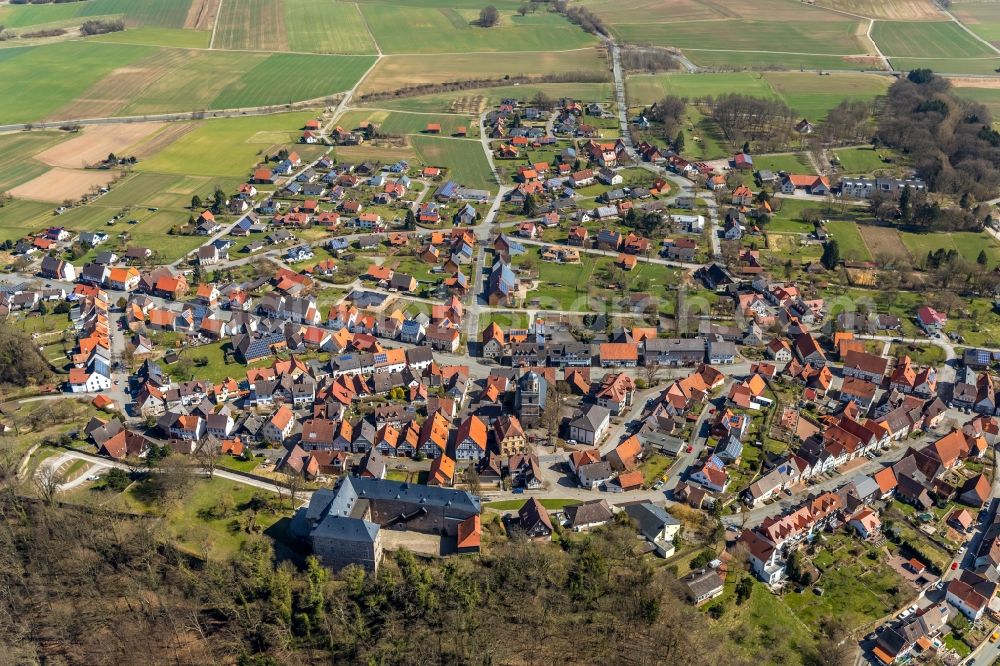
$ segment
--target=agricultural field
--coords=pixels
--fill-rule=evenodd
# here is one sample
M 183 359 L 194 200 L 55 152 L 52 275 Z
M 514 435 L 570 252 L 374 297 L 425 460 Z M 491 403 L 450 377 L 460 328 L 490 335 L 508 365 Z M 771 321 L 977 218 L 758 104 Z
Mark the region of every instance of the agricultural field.
M 291 51 L 322 53 L 364 54 L 376 53 L 376 49 L 357 5 L 345 2 L 336 2 L 332 0 L 283 0 L 280 4 L 284 4 L 284 22 L 287 34 L 287 44 Z
M 476 26 L 479 12 L 478 8 L 459 9 L 374 3 L 359 5 L 381 51 L 387 54 L 412 53 L 449 53 L 543 51 L 576 49 L 595 43 L 596 39 L 555 12 L 540 11 L 522 17 L 511 11 L 501 10 L 500 24 L 489 29 Z
M 937 73 L 960 75 L 995 74 L 1000 65 L 1000 56 L 994 57 L 964 58 L 914 58 L 892 57 L 890 61 L 895 70 L 906 71 L 919 68 L 928 68 Z
M 884 69 L 884 65 L 877 56 L 863 55 L 814 55 L 810 54 L 757 51 L 733 51 L 689 48 L 684 50 L 685 55 L 696 64 L 702 67 L 739 71 L 750 70 L 782 70 L 795 69 L 824 71 L 849 70 L 865 71 Z
M 496 191 L 497 184 L 478 140 L 439 138 L 424 136 L 411 136 L 410 141 L 420 161 L 426 165 L 447 167 L 449 179 L 470 187 Z
M 57 131 L 37 131 L 0 134 L 0 191 L 5 191 L 42 174 L 48 169 L 48 165 L 35 158 L 36 155 L 69 139 L 71 135 Z
M 951 12 L 967 27 L 980 37 L 996 45 L 1000 45 L 1000 8 L 996 3 L 988 2 L 964 2 L 954 4 L 951 8 Z
M 87 41 L 107 43 L 130 44 L 196 49 L 209 48 L 211 38 L 211 30 L 196 30 L 149 27 L 138 27 L 119 32 L 108 33 L 91 37 Z
M 222 4 L 218 17 L 218 24 L 215 29 L 215 36 L 212 44 L 213 48 L 224 49 L 278 51 L 289 50 L 285 28 L 285 14 L 281 3 L 273 0 L 225 0 Z
M 66 46 L 81 48 L 83 61 L 89 62 L 91 52 L 101 55 L 109 52 L 134 55 L 127 63 L 107 72 L 82 89 L 76 88 L 62 95 L 57 108 L 41 106 L 36 98 L 19 113 L 28 114 L 34 107 L 39 113 L 13 117 L 12 122 L 48 117 L 55 119 L 118 115 L 131 115 L 282 104 L 294 101 L 324 97 L 350 88 L 371 64 L 372 58 L 364 56 L 331 56 L 300 54 L 256 54 L 201 50 L 167 49 L 127 45 L 67 42 Z M 38 48 L 45 50 L 64 46 L 60 44 Z M 0 72 L 6 63 L 0 61 Z
M 585 48 L 577 51 L 541 53 L 507 53 L 499 60 L 495 54 L 474 53 L 448 55 L 447 59 L 435 55 L 393 56 L 382 58 L 361 84 L 357 92 L 356 100 L 363 103 L 366 94 L 396 90 L 419 85 L 478 79 L 500 79 L 505 76 L 539 76 L 582 72 L 602 75 L 610 79 L 604 54 L 601 50 L 594 48 Z M 479 94 L 479 91 L 470 91 L 464 94 Z
M 891 80 L 886 77 L 870 74 L 839 72 L 821 76 L 815 73 L 789 72 L 728 72 L 691 74 L 679 73 L 628 76 L 627 87 L 630 105 L 644 105 L 653 103 L 669 93 L 693 100 L 728 93 L 737 93 L 756 97 L 781 99 L 799 114 L 814 121 L 822 120 L 830 110 L 846 99 L 857 100 L 871 100 L 885 92 Z
M 777 21 L 769 19 L 734 19 L 669 23 L 641 23 L 612 25 L 614 36 L 628 43 L 644 45 L 670 46 L 687 50 L 776 51 L 792 54 L 855 55 L 867 53 L 859 37 L 864 31 L 857 20 L 835 14 L 817 15 L 810 21 Z M 798 58 L 785 55 L 788 66 L 798 65 Z
M 0 23 L 10 28 L 22 28 L 55 23 L 66 24 L 79 23 L 85 20 L 96 17 L 117 16 L 124 18 L 128 27 L 149 26 L 172 28 L 183 28 L 191 6 L 191 0 L 89 0 L 85 2 L 75 2 L 44 4 L 5 5 L 0 10 Z
M 53 208 L 50 204 L 21 200 L 16 200 L 0 207 L 0 240 L 16 240 L 31 232 L 39 230 L 40 226 L 49 222 L 53 215 Z
M 310 111 L 266 116 L 218 119 L 205 121 L 157 154 L 137 165 L 139 171 L 188 175 L 245 177 L 254 164 L 266 156 L 276 152 L 282 147 L 294 144 L 305 121 L 314 116 Z M 297 146 L 296 150 L 305 155 L 306 146 Z
M 984 104 L 990 111 L 995 121 L 1000 120 L 1000 86 L 996 86 L 996 81 L 992 79 L 985 81 L 989 81 L 990 87 L 967 86 L 960 84 L 969 82 L 968 78 L 964 80 L 960 79 L 952 82 L 955 86 L 953 90 L 959 96 Z
M 380 100 L 371 103 L 381 108 L 404 111 L 423 112 L 439 112 L 479 114 L 497 104 L 503 98 L 514 98 L 528 102 L 541 93 L 552 99 L 559 99 L 565 97 L 589 101 L 612 101 L 612 86 L 607 83 L 551 83 L 500 87 L 466 91 L 459 91 L 395 99 Z
M 996 55 L 989 47 L 975 39 L 953 21 L 931 22 L 883 21 L 877 21 L 872 31 L 872 37 L 883 53 L 888 57 L 943 58 L 970 58 Z
M 83 196 L 111 183 L 117 175 L 114 171 L 71 169 L 57 168 L 49 170 L 32 179 L 13 188 L 8 192 L 14 197 L 54 203 L 58 204 L 65 200 L 76 200 Z
M 931 0 L 819 0 L 817 4 L 826 7 L 876 19 L 918 21 L 916 20 L 939 21 L 947 18 Z
M 338 124 L 346 128 L 356 128 L 365 122 L 377 124 L 382 132 L 391 135 L 400 135 L 423 134 L 428 123 L 439 123 L 441 127 L 441 136 L 450 136 L 456 134 L 460 127 L 465 128 L 469 135 L 476 134 L 478 119 L 470 116 L 451 115 L 427 113 L 412 113 L 389 111 L 378 109 L 367 111 L 363 110 L 349 111 L 339 118 Z

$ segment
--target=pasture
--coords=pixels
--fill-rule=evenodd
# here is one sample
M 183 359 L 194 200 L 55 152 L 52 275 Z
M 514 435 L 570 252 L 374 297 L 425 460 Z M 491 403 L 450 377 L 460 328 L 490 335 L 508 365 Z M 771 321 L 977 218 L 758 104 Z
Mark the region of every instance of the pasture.
M 380 100 L 372 103 L 381 108 L 404 111 L 425 112 L 442 112 L 478 114 L 497 104 L 504 98 L 513 98 L 525 101 L 530 101 L 541 92 L 553 100 L 567 97 L 588 101 L 611 101 L 612 91 L 610 84 L 604 83 L 553 83 L 551 84 L 533 84 L 482 89 L 471 91 L 457 91 L 396 99 Z
M 385 54 L 416 53 L 447 53 L 545 51 L 575 49 L 595 43 L 597 39 L 567 21 L 562 15 L 542 10 L 522 17 L 511 11 L 502 11 L 499 26 L 484 28 L 477 26 L 478 8 L 462 9 L 379 3 L 359 5 L 379 47 Z
M 441 136 L 455 135 L 459 127 L 464 127 L 470 135 L 475 133 L 478 119 L 468 116 L 451 115 L 427 113 L 407 113 L 373 109 L 369 111 L 350 111 L 344 114 L 338 122 L 341 126 L 351 129 L 359 127 L 364 122 L 378 124 L 383 133 L 394 135 L 424 134 L 427 124 L 435 122 L 441 124 Z
M 655 23 L 619 24 L 611 26 L 614 36 L 626 42 L 647 45 L 671 46 L 683 49 L 722 49 L 736 51 L 775 51 L 787 53 L 842 55 L 863 54 L 866 50 L 858 36 L 865 34 L 857 20 L 837 15 L 828 15 L 821 20 L 799 21 L 776 21 L 772 18 Z M 798 64 L 798 58 L 785 56 L 787 64 Z
M 610 79 L 605 58 L 603 52 L 595 48 L 585 48 L 577 51 L 542 53 L 506 53 L 499 59 L 496 55 L 479 53 L 450 55 L 445 58 L 432 55 L 402 56 L 391 56 L 382 58 L 358 88 L 356 100 L 363 103 L 365 94 L 396 90 L 418 85 L 488 78 L 500 80 L 505 76 L 537 76 L 583 72 L 589 74 L 599 73 Z
M 409 139 L 422 164 L 447 167 L 449 179 L 469 187 L 487 189 L 496 192 L 497 184 L 478 140 L 438 138 L 414 135 Z
M 306 120 L 314 116 L 310 111 L 266 116 L 217 119 L 205 121 L 192 131 L 186 134 L 155 155 L 137 165 L 138 171 L 192 175 L 245 177 L 256 162 L 277 151 L 283 146 L 295 144 L 299 134 L 298 130 Z M 282 132 L 286 133 L 284 141 L 277 141 Z M 258 133 L 264 133 L 263 141 L 255 137 Z M 303 147 L 296 147 L 304 155 Z
M 291 50 L 324 53 L 367 54 L 375 53 L 376 49 L 357 5 L 329 0 L 283 0 L 288 45 Z
M 988 47 L 975 39 L 952 21 L 929 22 L 877 21 L 872 32 L 872 37 L 883 53 L 889 57 L 942 58 L 970 58 L 995 55 Z

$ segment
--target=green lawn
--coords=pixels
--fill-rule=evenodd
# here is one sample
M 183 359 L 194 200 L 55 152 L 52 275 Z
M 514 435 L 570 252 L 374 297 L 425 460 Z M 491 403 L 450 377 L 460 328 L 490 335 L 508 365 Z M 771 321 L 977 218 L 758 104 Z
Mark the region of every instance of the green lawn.
M 491 171 L 480 142 L 472 139 L 460 139 L 438 138 L 426 136 L 413 136 L 409 138 L 422 164 L 448 168 L 448 178 L 469 187 L 486 189 L 496 192 L 497 185 Z
M 785 171 L 793 173 L 811 173 L 815 170 L 809 164 L 804 154 L 797 154 L 779 155 L 757 155 L 753 156 L 754 168 L 759 169 L 770 170 L 776 173 L 780 171 Z
M 890 346 L 890 356 L 897 357 L 908 355 L 915 364 L 929 366 L 938 366 L 945 361 L 945 353 L 942 348 L 934 345 L 917 346 L 913 348 L 907 344 L 894 344 Z
M 895 161 L 899 157 L 887 149 L 866 148 L 848 148 L 835 150 L 831 153 L 839 160 L 841 171 L 846 174 L 871 174 L 876 171 L 890 168 L 882 159 L 890 154 Z
M 283 0 L 284 16 L 288 45 L 290 50 L 320 53 L 335 53 L 368 54 L 377 51 L 356 4 L 329 0 Z
M 992 236 L 985 232 L 979 233 L 971 232 L 928 233 L 924 234 L 917 233 L 899 232 L 903 243 L 917 262 L 925 257 L 928 252 L 939 249 L 956 250 L 968 261 L 976 261 L 980 252 L 985 249 L 991 266 L 1000 262 L 1000 245 Z
M 500 25 L 490 28 L 481 28 L 474 24 L 478 19 L 479 9 L 457 9 L 406 4 L 371 3 L 359 5 L 372 32 L 383 53 L 464 53 L 480 51 L 541 51 L 564 50 L 584 47 L 596 43 L 595 39 L 557 13 L 542 11 L 521 17 L 510 11 L 501 10 Z
M 841 256 L 846 259 L 850 259 L 869 262 L 872 258 L 870 252 L 861 235 L 855 222 L 847 220 L 831 220 L 827 225 L 827 230 L 837 241 Z
M 970 35 L 953 21 L 931 22 L 889 21 L 875 21 L 872 37 L 883 53 L 889 57 L 942 58 L 968 58 L 995 55 L 993 51 Z
M 480 318 L 480 332 L 486 329 L 491 323 L 495 323 L 502 328 L 505 332 L 512 328 L 526 328 L 530 323 L 528 314 L 523 312 L 515 312 L 494 312 L 484 313 Z

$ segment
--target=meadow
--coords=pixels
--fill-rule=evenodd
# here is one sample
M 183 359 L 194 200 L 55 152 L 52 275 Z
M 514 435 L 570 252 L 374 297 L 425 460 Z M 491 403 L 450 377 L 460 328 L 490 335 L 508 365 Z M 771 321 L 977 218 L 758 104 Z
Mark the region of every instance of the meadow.
M 140 171 L 189 175 L 245 177 L 256 162 L 277 151 L 281 146 L 294 144 L 299 134 L 299 128 L 314 114 L 309 111 L 265 116 L 231 118 L 208 120 L 149 159 L 141 162 L 136 168 Z M 304 155 L 305 145 L 294 148 Z M 280 141 L 283 133 L 286 140 Z
M 668 23 L 613 24 L 612 31 L 615 37 L 629 43 L 677 47 L 683 49 L 695 49 L 745 51 L 767 51 L 794 54 L 818 54 L 841 55 L 861 54 L 867 52 L 858 37 L 858 21 L 832 14 L 820 20 L 800 21 L 777 21 L 770 19 L 733 19 Z M 798 65 L 798 57 L 785 55 L 784 60 L 788 65 Z
M 901 157 L 887 149 L 876 150 L 872 148 L 864 147 L 862 148 L 846 148 L 833 150 L 830 156 L 836 156 L 840 163 L 841 172 L 847 174 L 871 174 L 878 170 L 893 170 L 893 166 L 885 163 L 882 158 L 891 155 L 897 165 Z
M 479 12 L 476 8 L 461 9 L 377 3 L 361 5 L 361 9 L 375 39 L 382 51 L 387 54 L 414 53 L 448 53 L 542 51 L 576 49 L 595 43 L 596 39 L 554 12 L 541 11 L 521 17 L 510 11 L 501 11 L 500 25 L 485 29 L 476 25 Z
M 446 167 L 449 171 L 448 178 L 468 187 L 487 189 L 496 192 L 497 184 L 478 140 L 438 138 L 423 136 L 411 136 L 410 141 L 420 161 L 425 164 Z
M 957 95 L 983 104 L 990 110 L 993 116 L 994 120 L 1000 119 L 1000 88 L 961 87 L 957 85 L 953 90 Z
M 989 234 L 985 232 L 978 233 L 972 232 L 929 233 L 925 234 L 900 232 L 901 241 L 916 262 L 925 257 L 927 253 L 940 249 L 958 251 L 961 256 L 968 261 L 975 262 L 981 250 L 985 250 L 991 265 L 1000 261 L 1000 244 Z
M 595 48 L 584 48 L 576 51 L 541 53 L 506 53 L 500 58 L 494 54 L 475 53 L 449 55 L 445 58 L 435 55 L 391 56 L 382 58 L 358 88 L 356 100 L 364 103 L 364 95 L 375 92 L 396 90 L 416 85 L 468 80 L 485 78 L 500 79 L 506 76 L 526 76 L 535 77 L 553 74 L 585 73 L 589 75 L 600 74 L 610 79 L 606 60 L 602 51 Z M 466 94 L 478 94 L 478 91 L 466 91 Z
M 934 22 L 877 21 L 872 32 L 872 37 L 883 53 L 889 57 L 942 58 L 968 58 L 995 55 L 986 45 L 978 41 L 952 21 Z
M 816 122 L 826 117 L 827 113 L 844 99 L 869 101 L 885 91 L 891 81 L 886 77 L 869 74 L 841 72 L 822 76 L 815 73 L 791 72 L 730 72 L 720 73 L 632 75 L 627 78 L 626 87 L 630 106 L 642 106 L 652 104 L 667 95 L 676 95 L 692 100 L 729 93 L 736 93 L 755 97 L 780 99 L 801 116 Z
M 376 49 L 358 7 L 352 3 L 338 2 L 331 0 L 283 0 L 284 10 L 284 20 L 289 50 L 323 53 L 368 54 L 375 53 Z
M 412 113 L 388 111 L 377 109 L 366 111 L 356 110 L 345 113 L 337 123 L 343 127 L 353 129 L 366 122 L 379 125 L 382 132 L 395 135 L 423 134 L 428 123 L 436 122 L 441 125 L 441 136 L 455 135 L 459 127 L 464 127 L 471 136 L 475 132 L 478 119 L 469 116 L 451 115 L 427 113 Z
M 770 155 L 762 155 L 754 156 L 754 165 L 755 169 L 769 170 L 775 172 L 785 171 L 794 173 L 813 172 L 815 171 L 803 154 L 797 153 L 792 154 Z

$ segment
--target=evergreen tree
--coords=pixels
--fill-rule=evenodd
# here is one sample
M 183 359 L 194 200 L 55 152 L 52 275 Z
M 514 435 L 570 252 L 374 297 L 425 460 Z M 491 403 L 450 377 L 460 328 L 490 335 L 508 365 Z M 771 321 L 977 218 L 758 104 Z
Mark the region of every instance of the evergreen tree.
M 202 207 L 202 201 L 200 197 L 196 194 L 192 196 L 191 203 L 191 209 L 198 209 Z
M 821 259 L 821 263 L 829 270 L 835 269 L 840 260 L 839 245 L 835 239 L 830 239 L 825 243 L 823 253 Z
M 685 137 L 682 131 L 678 131 L 673 143 L 674 143 L 674 149 L 677 153 L 681 153 L 684 149 L 685 145 Z
M 977 263 L 982 266 L 986 265 L 988 261 L 988 257 L 984 249 L 980 251 L 980 252 L 977 258 Z
M 909 222 L 912 216 L 912 210 L 911 203 L 912 191 L 910 186 L 906 184 L 900 194 L 899 201 L 899 209 L 901 217 L 904 222 Z

